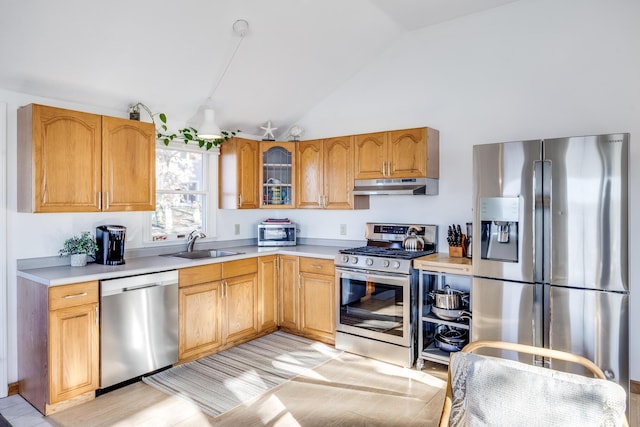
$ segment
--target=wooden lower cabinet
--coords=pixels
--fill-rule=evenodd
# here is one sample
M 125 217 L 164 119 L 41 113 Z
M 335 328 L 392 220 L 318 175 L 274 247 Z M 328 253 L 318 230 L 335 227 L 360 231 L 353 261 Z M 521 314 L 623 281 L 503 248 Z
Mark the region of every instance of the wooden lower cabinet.
M 280 326 L 289 331 L 331 344 L 335 344 L 335 278 L 333 260 L 290 256 L 281 256 L 280 291 Z
M 74 405 L 93 399 L 99 386 L 99 341 L 98 282 L 94 281 L 68 285 L 50 287 L 18 277 L 18 361 L 19 393 L 45 416 Z
M 57 403 L 69 399 L 85 392 L 96 390 L 99 386 L 99 330 L 97 312 L 98 302 L 56 310 L 49 312 L 49 348 L 50 370 L 49 375 L 50 403 Z
M 275 330 L 278 325 L 278 255 L 260 256 L 258 262 L 258 328 L 260 332 L 270 330 Z
M 300 330 L 305 335 L 317 338 L 323 341 L 335 343 L 335 308 L 334 299 L 335 291 L 334 276 L 324 275 L 306 272 L 300 272 L 301 287 L 300 298 Z
M 222 304 L 220 297 L 222 282 L 218 280 L 185 287 L 179 288 L 179 359 L 184 360 L 198 355 L 212 352 L 222 346 L 223 340 L 220 325 L 220 312 Z
M 298 301 L 299 297 L 299 261 L 297 256 L 279 255 L 279 324 L 282 328 L 295 331 L 299 331 L 299 305 Z
M 258 333 L 257 308 L 258 291 L 257 286 L 257 272 L 235 277 L 224 279 L 223 316 L 223 340 L 225 343 L 238 341 L 246 338 L 250 338 L 254 336 Z M 255 263 L 256 259 L 252 259 Z
M 239 260 L 180 269 L 179 276 L 179 362 L 192 360 L 221 350 L 256 337 L 259 333 L 258 320 L 258 287 L 257 258 Z

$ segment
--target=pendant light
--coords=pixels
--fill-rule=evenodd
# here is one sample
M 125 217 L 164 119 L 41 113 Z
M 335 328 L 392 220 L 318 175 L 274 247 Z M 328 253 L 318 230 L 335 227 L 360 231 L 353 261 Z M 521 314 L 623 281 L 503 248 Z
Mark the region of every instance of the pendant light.
M 221 75 L 211 93 L 205 106 L 203 114 L 204 116 L 203 121 L 198 131 L 198 136 L 203 139 L 220 139 L 222 135 L 221 131 L 215 121 L 215 110 L 211 107 L 212 103 L 212 99 L 216 91 L 227 72 L 244 38 L 248 31 L 249 25 L 247 21 L 243 19 L 241 19 L 234 22 L 233 27 L 234 34 L 238 35 L 240 37 L 235 49 Z
M 198 136 L 203 139 L 219 139 L 223 136 L 220 129 L 215 122 L 215 110 L 211 108 L 205 108 L 204 111 L 204 118 L 203 122 L 198 131 Z

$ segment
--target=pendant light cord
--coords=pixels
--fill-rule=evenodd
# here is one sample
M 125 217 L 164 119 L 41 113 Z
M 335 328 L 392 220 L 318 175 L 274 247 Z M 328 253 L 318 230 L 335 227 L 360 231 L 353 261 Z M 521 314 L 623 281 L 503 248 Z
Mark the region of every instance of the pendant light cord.
M 239 49 L 241 44 L 244 39 L 245 33 L 243 32 L 239 34 L 240 38 L 227 64 L 211 93 L 210 94 L 209 99 L 212 99 L 214 95 L 230 67 L 236 54 Z

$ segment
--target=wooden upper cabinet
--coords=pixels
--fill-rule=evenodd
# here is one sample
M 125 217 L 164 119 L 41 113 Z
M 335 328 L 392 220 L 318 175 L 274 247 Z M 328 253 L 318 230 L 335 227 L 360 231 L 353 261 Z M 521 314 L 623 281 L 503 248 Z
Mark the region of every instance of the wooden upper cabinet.
M 31 104 L 18 109 L 18 210 L 22 212 L 97 212 L 101 210 L 100 199 L 102 170 L 101 117 L 97 115 Z
M 355 179 L 372 179 L 384 177 L 385 173 L 387 154 L 387 132 L 381 132 L 379 133 L 374 133 L 355 135 L 355 144 L 354 169 Z
M 297 164 L 296 197 L 298 208 L 351 209 L 365 209 L 369 207 L 368 197 L 358 196 L 354 197 L 352 193 L 354 182 L 352 164 L 353 166 L 353 136 L 344 136 L 320 140 L 298 142 L 296 157 Z
M 221 209 L 255 209 L 260 207 L 260 199 L 258 187 L 259 151 L 259 142 L 236 137 L 224 142 L 220 146 L 219 191 L 219 204 Z
M 353 137 L 349 136 L 324 139 L 324 145 L 323 149 L 324 157 L 324 207 L 328 209 L 354 209 L 354 198 L 352 194 L 354 183 L 352 164 L 353 164 Z M 368 208 L 368 196 L 366 199 L 366 208 Z M 358 205 L 357 208 L 365 206 Z
M 152 123 L 144 123 L 34 104 L 18 109 L 18 210 L 22 212 L 83 212 L 149 210 L 155 210 L 155 130 Z
M 356 135 L 354 170 L 356 179 L 405 178 L 439 178 L 439 134 L 437 130 L 429 128 L 415 128 L 370 134 Z
M 297 176 L 296 183 L 296 199 L 298 208 L 323 208 L 324 183 L 324 154 L 323 149 L 324 145 L 322 140 L 311 140 L 309 141 L 302 141 L 297 143 L 296 163 Z
M 152 123 L 141 122 L 118 118 L 102 116 L 102 155 L 103 171 L 102 178 L 103 200 L 103 211 L 144 211 L 155 210 L 156 179 L 155 168 L 155 129 Z
M 425 128 L 412 129 L 402 130 L 388 132 L 388 158 L 387 175 L 391 177 L 409 178 L 416 177 L 427 177 L 427 145 L 426 132 Z

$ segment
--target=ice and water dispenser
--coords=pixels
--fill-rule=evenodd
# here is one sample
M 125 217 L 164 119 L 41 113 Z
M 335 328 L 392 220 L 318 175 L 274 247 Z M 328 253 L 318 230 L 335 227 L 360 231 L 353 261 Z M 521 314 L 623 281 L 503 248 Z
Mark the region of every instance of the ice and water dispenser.
M 511 262 L 518 262 L 518 232 L 519 210 L 519 197 L 491 197 L 491 198 L 480 198 L 480 215 L 481 259 Z

